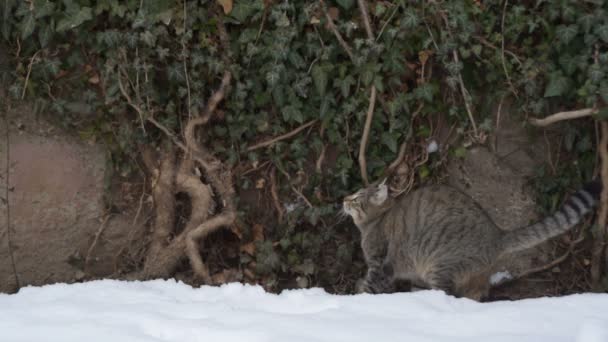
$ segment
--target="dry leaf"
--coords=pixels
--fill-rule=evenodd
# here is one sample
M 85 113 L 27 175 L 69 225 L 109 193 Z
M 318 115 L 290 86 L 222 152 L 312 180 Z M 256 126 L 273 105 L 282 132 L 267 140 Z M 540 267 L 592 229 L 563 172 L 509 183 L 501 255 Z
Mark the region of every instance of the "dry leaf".
M 254 224 L 252 228 L 252 231 L 253 241 L 263 241 L 264 239 L 264 228 L 262 225 L 258 224 Z
M 328 13 L 330 17 L 331 17 L 334 22 L 338 19 L 339 15 L 339 9 L 336 7 L 331 7 L 328 9 Z
M 254 256 L 256 248 L 254 242 L 251 242 L 240 246 L 240 251 L 252 256 Z
M 217 0 L 219 4 L 223 7 L 223 10 L 225 14 L 229 14 L 232 10 L 233 6 L 233 1 L 231 0 Z
M 244 276 L 249 280 L 254 280 L 255 278 L 255 273 L 251 270 L 249 268 L 245 268 L 243 271 Z
M 90 78 L 89 78 L 88 82 L 92 84 L 99 84 L 100 80 L 99 76 L 100 75 L 96 74 L 95 75 Z
M 258 189 L 263 189 L 265 185 L 266 181 L 264 178 L 261 178 L 256 181 L 256 183 L 255 188 Z
M 428 50 L 421 50 L 419 53 L 419 59 L 421 63 L 422 66 L 424 67 L 428 59 L 432 54 L 432 51 Z

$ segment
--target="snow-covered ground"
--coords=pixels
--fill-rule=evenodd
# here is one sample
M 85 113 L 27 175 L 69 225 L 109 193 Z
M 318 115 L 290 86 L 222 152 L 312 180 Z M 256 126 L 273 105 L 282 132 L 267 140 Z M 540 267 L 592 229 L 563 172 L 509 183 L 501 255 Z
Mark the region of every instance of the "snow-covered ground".
M 364 295 L 342 296 L 330 295 L 319 289 L 286 291 L 279 295 L 265 293 L 262 288 L 237 284 L 197 289 L 172 281 L 124 282 L 106 280 L 72 285 L 57 284 L 49 286 L 24 288 L 16 295 L 0 295 L 0 342 L 83 341 L 87 342 L 190 341 L 218 342 L 231 341 L 245 342 L 266 341 L 288 342 L 345 341 L 351 342 L 362 341 L 370 342 L 395 341 L 420 342 L 424 341 L 537 342 L 541 341 L 608 342 L 608 295 L 592 294 L 575 295 L 559 298 L 550 298 L 483 304 L 468 300 L 450 297 L 438 291 L 425 291 L 387 295 Z

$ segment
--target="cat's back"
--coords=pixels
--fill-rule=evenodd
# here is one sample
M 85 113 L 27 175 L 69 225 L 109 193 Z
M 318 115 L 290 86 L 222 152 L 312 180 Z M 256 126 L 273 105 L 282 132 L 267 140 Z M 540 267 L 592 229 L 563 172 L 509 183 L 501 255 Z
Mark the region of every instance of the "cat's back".
M 409 194 L 397 199 L 389 215 L 393 216 L 397 229 L 407 234 L 412 243 L 423 243 L 432 236 L 435 241 L 450 244 L 450 239 L 456 236 L 460 237 L 469 236 L 472 243 L 478 243 L 487 238 L 491 239 L 500 233 L 500 231 L 479 204 L 466 194 L 450 186 L 444 185 L 433 185 L 417 189 Z

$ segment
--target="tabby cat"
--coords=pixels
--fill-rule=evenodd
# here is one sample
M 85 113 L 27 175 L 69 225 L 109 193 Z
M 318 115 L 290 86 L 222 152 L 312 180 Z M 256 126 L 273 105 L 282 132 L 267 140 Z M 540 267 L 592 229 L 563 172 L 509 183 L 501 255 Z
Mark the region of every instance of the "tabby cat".
M 490 287 L 489 279 L 499 259 L 508 254 L 535 246 L 572 228 L 597 204 L 603 186 L 597 181 L 588 184 L 582 189 L 573 194 L 557 212 L 532 225 L 511 231 L 501 230 L 473 199 L 460 191 L 444 185 L 438 185 L 421 188 L 411 193 L 393 197 L 390 193 L 385 181 L 381 183 L 372 185 L 344 198 L 344 211 L 352 217 L 362 236 L 361 244 L 368 268 L 367 273 L 358 286 L 358 292 L 379 293 L 388 293 L 396 291 L 396 284 L 405 281 L 417 287 L 439 289 L 451 294 L 478 300 L 487 295 Z

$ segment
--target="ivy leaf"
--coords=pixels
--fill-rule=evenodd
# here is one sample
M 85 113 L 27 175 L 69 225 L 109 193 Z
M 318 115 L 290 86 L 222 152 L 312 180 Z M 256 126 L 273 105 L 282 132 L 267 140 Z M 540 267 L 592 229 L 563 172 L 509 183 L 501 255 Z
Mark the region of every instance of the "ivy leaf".
M 578 23 L 582 26 L 585 33 L 588 33 L 593 26 L 594 20 L 594 15 L 592 14 L 585 14 L 578 19 Z
M 600 85 L 599 90 L 599 94 L 604 101 L 608 103 L 608 82 L 604 82 Z
M 268 72 L 266 75 L 266 81 L 267 81 L 270 88 L 272 88 L 279 82 L 280 78 L 280 77 L 279 73 L 273 70 L 273 71 Z
M 558 72 L 551 75 L 543 96 L 545 97 L 551 97 L 563 95 L 569 87 L 569 80 L 560 73 L 562 72 Z
M 156 44 L 156 36 L 152 33 L 150 31 L 146 31 L 140 34 L 140 38 L 144 43 L 150 47 L 154 47 Z
M 354 2 L 354 0 L 336 0 L 336 1 L 339 5 L 345 9 L 349 9 L 353 6 Z
M 327 75 L 326 68 L 325 68 L 321 66 L 315 65 L 312 69 L 311 73 L 313 81 L 317 90 L 320 96 L 325 96 L 328 81 L 328 77 Z
M 589 78 L 592 83 L 596 84 L 600 82 L 603 78 L 604 77 L 604 73 L 599 64 L 594 64 L 590 66 L 589 71 Z
M 562 67 L 566 74 L 566 75 L 570 76 L 574 74 L 577 69 L 579 61 L 577 57 L 574 57 L 568 54 L 565 54 L 559 57 L 559 63 Z
M 336 80 L 341 92 L 342 97 L 348 97 L 350 93 L 350 89 L 352 85 L 356 84 L 356 81 L 353 76 L 349 75 L 348 75 L 341 80 Z
M 567 44 L 575 38 L 578 32 L 578 26 L 576 25 L 559 25 L 556 30 L 556 34 L 558 38 L 563 44 Z
M 430 102 L 433 100 L 434 90 L 432 86 L 428 83 L 426 83 L 419 86 L 415 89 L 413 93 L 416 98 L 427 100 L 425 101 Z
M 233 18 L 240 22 L 244 22 L 257 10 L 263 10 L 264 4 L 259 1 L 244 0 L 246 1 L 240 0 L 242 1 L 237 1 L 234 5 L 230 14 Z
M 413 12 L 408 10 L 404 14 L 401 24 L 402 25 L 406 28 L 411 29 L 417 27 L 420 21 L 417 15 Z
M 21 39 L 24 40 L 30 36 L 33 32 L 35 28 L 35 19 L 33 14 L 29 13 L 23 20 L 21 23 L 21 29 L 22 33 L 21 35 Z
M 47 0 L 35 0 L 34 3 L 35 15 L 36 19 L 42 18 L 48 16 L 52 14 L 54 9 L 55 9 L 55 4 Z
M 397 151 L 397 144 L 398 144 L 397 140 L 398 136 L 394 133 L 392 134 L 388 132 L 384 132 L 381 136 L 381 140 L 383 144 L 387 146 L 391 152 L 396 153 Z
M 606 24 L 596 27 L 595 32 L 600 38 L 603 42 L 608 43 L 608 24 Z
M 608 119 L 608 108 L 602 108 L 593 116 L 599 119 L 604 120 Z
M 303 115 L 299 108 L 293 105 L 289 105 L 285 107 L 284 107 L 282 111 L 282 114 L 284 121 L 288 122 L 293 120 L 299 123 L 303 123 L 304 119 Z
M 74 11 L 67 10 L 65 17 L 60 20 L 57 24 L 56 31 L 59 32 L 63 32 L 68 30 L 73 29 L 85 22 L 92 19 L 92 11 L 90 7 L 83 7 L 78 10 Z

